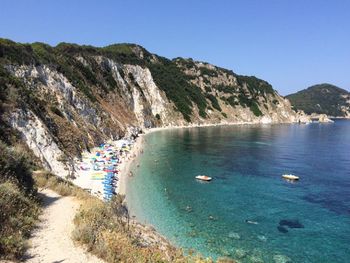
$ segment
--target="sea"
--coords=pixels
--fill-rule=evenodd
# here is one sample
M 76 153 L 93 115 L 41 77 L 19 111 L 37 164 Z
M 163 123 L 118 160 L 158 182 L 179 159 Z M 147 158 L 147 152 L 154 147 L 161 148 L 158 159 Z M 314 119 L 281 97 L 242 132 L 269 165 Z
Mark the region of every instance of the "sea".
M 134 163 L 132 168 L 134 176 L 127 179 L 127 202 L 131 215 L 141 222 L 151 225 L 175 245 L 184 249 L 185 253 L 196 253 L 216 259 L 220 257 L 230 257 L 243 262 L 318 262 L 342 263 L 350 261 L 350 120 L 336 120 L 332 123 L 248 125 L 221 126 L 162 130 L 144 135 L 143 152 Z M 299 181 L 291 182 L 282 178 L 282 174 L 292 174 L 300 177 Z M 202 182 L 195 179 L 196 175 L 208 175 L 214 179 L 210 182 Z

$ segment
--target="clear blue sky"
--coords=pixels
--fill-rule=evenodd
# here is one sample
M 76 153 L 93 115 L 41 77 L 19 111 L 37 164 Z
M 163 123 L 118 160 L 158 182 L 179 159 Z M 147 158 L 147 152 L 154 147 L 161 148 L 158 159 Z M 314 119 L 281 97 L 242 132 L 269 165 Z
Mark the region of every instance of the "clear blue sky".
M 302 89 L 317 83 L 328 82 L 350 90 L 350 1 L 344 0 L 230 0 L 178 0 L 174 1 L 160 0 L 128 1 L 84 0 L 2 0 L 0 6 L 0 36 L 21 42 L 44 42 L 54 45 L 60 42 L 69 42 L 99 46 L 124 42 L 140 44 L 150 51 L 169 58 L 180 57 L 190 57 L 230 69 L 239 74 L 254 75 L 268 81 L 283 95 Z

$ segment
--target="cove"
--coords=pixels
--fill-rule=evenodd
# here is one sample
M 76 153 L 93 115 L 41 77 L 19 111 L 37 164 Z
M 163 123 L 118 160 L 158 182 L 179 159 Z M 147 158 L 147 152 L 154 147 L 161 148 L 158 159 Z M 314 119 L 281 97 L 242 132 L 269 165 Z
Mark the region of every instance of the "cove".
M 147 134 L 144 138 L 143 151 L 132 168 L 134 176 L 127 180 L 127 202 L 132 215 L 142 222 L 151 225 L 176 245 L 185 249 L 194 249 L 203 255 L 215 257 L 228 256 L 244 262 L 333 262 L 347 262 L 350 256 L 350 121 L 338 120 L 331 124 L 245 125 L 163 130 Z M 300 181 L 293 183 L 281 179 L 283 173 L 290 173 L 300 176 Z M 210 183 L 200 182 L 193 177 L 200 174 L 205 174 L 214 178 Z

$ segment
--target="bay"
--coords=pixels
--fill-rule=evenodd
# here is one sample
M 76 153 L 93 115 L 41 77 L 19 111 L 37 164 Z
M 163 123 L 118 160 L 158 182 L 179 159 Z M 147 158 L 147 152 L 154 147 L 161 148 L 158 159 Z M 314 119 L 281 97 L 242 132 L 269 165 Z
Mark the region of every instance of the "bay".
M 308 125 L 293 124 L 224 126 L 163 130 L 145 135 L 144 151 L 137 161 L 138 165 L 133 167 L 134 177 L 128 179 L 127 188 L 127 202 L 132 215 L 142 222 L 153 226 L 176 245 L 188 249 L 194 249 L 205 256 L 217 257 L 228 256 L 244 262 L 283 262 L 289 258 L 294 262 L 347 262 L 350 258 L 350 121 L 338 120 L 334 123 L 326 124 L 313 123 Z M 298 182 L 292 183 L 282 179 L 281 175 L 287 173 L 295 174 L 301 178 Z M 213 181 L 209 183 L 198 182 L 194 176 L 204 174 L 213 177 Z

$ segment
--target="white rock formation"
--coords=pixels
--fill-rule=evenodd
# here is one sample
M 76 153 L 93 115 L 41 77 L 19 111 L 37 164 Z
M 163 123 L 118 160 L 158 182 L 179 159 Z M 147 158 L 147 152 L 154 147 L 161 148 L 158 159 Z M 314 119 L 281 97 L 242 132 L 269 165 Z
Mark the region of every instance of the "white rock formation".
M 18 111 L 13 112 L 9 121 L 12 127 L 19 131 L 23 137 L 24 140 L 36 156 L 40 158 L 44 167 L 60 177 L 68 176 L 70 172 L 68 166 L 63 163 L 60 159 L 65 155 L 59 148 L 48 131 L 46 127 L 34 113 L 30 111 L 16 110 Z

